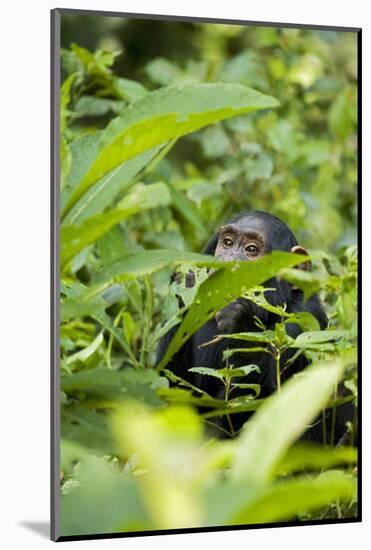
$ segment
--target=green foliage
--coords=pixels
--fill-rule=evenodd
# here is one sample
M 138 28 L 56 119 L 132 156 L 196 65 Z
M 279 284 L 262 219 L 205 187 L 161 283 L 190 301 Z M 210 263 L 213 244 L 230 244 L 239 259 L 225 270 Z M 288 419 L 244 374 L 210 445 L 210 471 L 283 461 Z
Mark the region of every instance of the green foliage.
M 63 80 L 61 91 L 61 391 L 61 522 L 63 535 L 228 525 L 357 516 L 355 427 L 350 424 L 348 446 L 305 445 L 297 441 L 307 426 L 323 409 L 334 409 L 345 400 L 357 401 L 356 338 L 357 334 L 356 165 L 356 36 L 350 33 L 201 24 L 185 24 L 84 17 L 86 32 L 77 16 L 62 16 Z M 276 330 L 217 336 L 241 341 L 242 348 L 226 350 L 224 367 L 218 370 L 199 365 L 192 369 L 201 376 L 215 377 L 225 385 L 225 399 L 216 399 L 166 369 L 166 365 L 188 338 L 220 309 L 241 295 L 277 315 Z M 250 263 L 225 263 L 199 253 L 215 228 L 238 211 L 253 208 L 267 210 L 283 218 L 310 252 L 314 269 L 309 273 L 295 268 L 304 258 L 279 252 Z M 303 290 L 306 299 L 318 292 L 324 303 L 329 320 L 329 329 L 320 332 L 317 320 L 309 314 L 287 312 L 284 307 L 273 307 L 265 300 L 263 282 L 277 275 Z M 276 360 L 277 392 L 268 398 L 260 398 L 260 385 L 249 383 L 249 375 L 260 368 L 248 362 L 248 351 L 270 353 Z M 230 440 L 213 440 L 208 429 L 214 418 L 249 411 L 255 414 Z M 305 355 L 313 365 L 286 382 L 281 384 L 280 359 L 288 348 Z M 161 363 L 156 366 L 156 351 L 160 340 L 174 325 L 179 327 Z M 232 355 L 242 349 L 247 354 L 246 366 L 234 368 Z M 297 323 L 303 331 L 295 340 L 286 334 L 285 324 Z M 189 271 L 194 275 L 195 286 L 187 286 Z M 132 40 L 144 47 L 132 50 Z
M 249 289 L 269 279 L 282 268 L 299 264 L 302 260 L 300 255 L 289 254 L 282 252 L 275 252 L 252 263 L 243 262 L 232 265 L 230 269 L 223 269 L 208 279 L 200 288 L 193 305 L 191 306 L 158 367 L 160 371 L 189 337 L 218 311 L 240 296 Z
M 65 214 L 88 191 L 90 187 L 106 174 L 126 161 L 138 155 L 143 152 L 212 123 L 239 114 L 251 112 L 261 109 L 275 107 L 279 104 L 274 98 L 260 94 L 248 88 L 238 85 L 201 84 L 180 88 L 167 88 L 147 94 L 136 101 L 108 125 L 106 129 L 99 134 L 98 152 L 96 157 L 72 193 L 65 207 Z

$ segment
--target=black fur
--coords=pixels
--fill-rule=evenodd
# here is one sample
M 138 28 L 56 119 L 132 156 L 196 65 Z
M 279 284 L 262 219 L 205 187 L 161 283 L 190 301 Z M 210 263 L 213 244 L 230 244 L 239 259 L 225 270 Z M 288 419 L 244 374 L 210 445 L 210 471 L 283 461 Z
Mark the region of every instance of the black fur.
M 205 347 L 200 347 L 221 332 L 220 327 L 224 327 L 222 332 L 255 332 L 259 330 L 253 317 L 258 317 L 267 329 L 273 329 L 278 320 L 276 315 L 241 297 L 226 307 L 217 315 L 217 319 L 210 320 L 189 339 L 171 361 L 167 367 L 177 375 L 217 398 L 224 399 L 224 386 L 218 379 L 211 377 L 189 372 L 188 368 L 195 367 L 222 368 L 223 364 L 222 358 L 224 349 L 246 347 L 248 342 L 226 339 Z M 327 327 L 327 318 L 318 297 L 314 295 L 305 302 L 302 291 L 294 289 L 288 282 L 274 278 L 266 282 L 264 286 L 275 289 L 264 294 L 269 304 L 282 306 L 286 304 L 288 312 L 310 312 L 318 321 L 322 330 Z M 267 244 L 267 253 L 274 250 L 289 251 L 298 244 L 296 239 L 288 227 L 276 217 L 266 212 L 252 211 L 235 217 L 230 223 L 240 222 L 248 224 L 258 222 L 263 229 Z M 259 365 L 260 372 L 250 373 L 244 381 L 261 385 L 260 397 L 267 397 L 277 389 L 275 359 L 266 352 L 235 353 L 230 360 L 235 367 L 251 364 Z M 291 350 L 283 354 L 280 361 L 282 382 L 306 367 L 308 362 L 302 353 L 289 367 L 285 364 L 295 352 Z M 353 419 L 353 404 L 347 404 L 337 408 L 337 420 L 335 426 L 335 442 L 339 441 L 345 433 L 345 422 Z M 322 442 L 324 438 L 322 421 L 319 417 L 305 435 L 306 439 Z M 158 352 L 158 361 L 160 361 L 177 329 L 175 326 L 161 341 Z M 247 413 L 231 414 L 234 432 L 237 433 L 249 416 Z M 214 255 L 218 240 L 218 232 L 206 246 L 204 253 Z M 286 332 L 294 338 L 301 332 L 300 326 L 294 323 L 286 324 Z M 230 431 L 230 425 L 223 416 L 216 423 L 221 429 Z M 330 432 L 330 421 L 327 419 L 326 436 L 328 443 Z M 233 392 L 234 397 L 242 394 L 244 390 L 238 389 Z

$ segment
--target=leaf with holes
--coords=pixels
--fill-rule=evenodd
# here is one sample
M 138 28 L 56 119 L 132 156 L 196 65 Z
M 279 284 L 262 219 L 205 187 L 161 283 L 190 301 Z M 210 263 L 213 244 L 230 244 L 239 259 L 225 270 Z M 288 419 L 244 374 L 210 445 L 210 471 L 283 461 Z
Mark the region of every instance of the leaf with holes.
M 222 262 L 211 256 L 174 250 L 162 249 L 164 250 L 149 250 L 142 252 L 126 255 L 97 272 L 92 279 L 92 284 L 100 284 L 104 283 L 108 284 L 112 281 L 125 276 L 137 277 L 153 273 L 168 266 L 174 266 L 179 265 L 185 262 L 191 265 L 197 265 L 203 267 L 225 268 L 227 264 Z
M 160 371 L 181 347 L 205 322 L 214 317 L 217 312 L 240 296 L 249 289 L 272 278 L 282 267 L 293 267 L 303 261 L 302 255 L 274 251 L 272 254 L 252 262 L 241 262 L 212 274 L 200 287 L 195 300 L 176 333 L 158 367 Z

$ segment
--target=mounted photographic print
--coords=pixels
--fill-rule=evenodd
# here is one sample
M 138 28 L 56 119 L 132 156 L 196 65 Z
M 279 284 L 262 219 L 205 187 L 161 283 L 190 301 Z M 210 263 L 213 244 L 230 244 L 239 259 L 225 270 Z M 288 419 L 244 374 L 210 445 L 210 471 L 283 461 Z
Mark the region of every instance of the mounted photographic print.
M 52 540 L 67 540 L 360 521 L 358 448 L 359 442 L 358 302 L 359 138 L 360 29 L 56 9 L 52 15 Z

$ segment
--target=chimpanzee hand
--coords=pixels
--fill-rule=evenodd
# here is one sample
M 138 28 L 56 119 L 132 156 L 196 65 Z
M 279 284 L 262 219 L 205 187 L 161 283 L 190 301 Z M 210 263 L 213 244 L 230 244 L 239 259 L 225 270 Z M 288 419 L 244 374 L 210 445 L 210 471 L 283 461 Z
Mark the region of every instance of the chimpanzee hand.
M 221 333 L 230 333 L 239 332 L 243 330 L 246 325 L 246 323 L 248 312 L 248 302 L 242 299 L 238 299 L 222 309 L 222 310 L 216 313 L 215 319 L 217 324 L 218 330 Z

